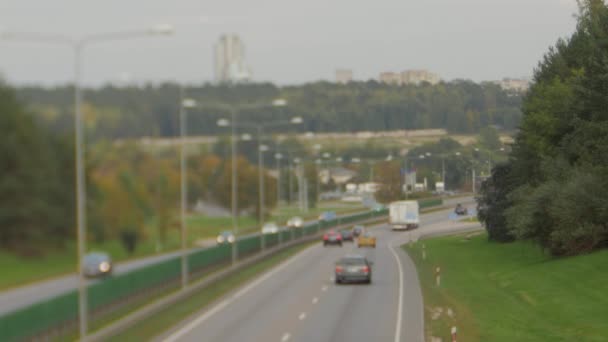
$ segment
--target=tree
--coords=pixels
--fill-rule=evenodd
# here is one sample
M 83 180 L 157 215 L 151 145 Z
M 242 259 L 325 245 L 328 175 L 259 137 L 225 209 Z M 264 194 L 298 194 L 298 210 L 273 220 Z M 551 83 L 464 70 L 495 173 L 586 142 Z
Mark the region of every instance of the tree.
M 375 180 L 380 184 L 379 189 L 376 193 L 376 199 L 382 203 L 388 203 L 400 199 L 403 193 L 400 166 L 399 162 L 393 161 L 390 162 L 386 161 L 377 164 L 374 169 Z
M 505 210 L 513 205 L 508 196 L 512 187 L 510 183 L 510 164 L 501 164 L 493 168 L 491 177 L 483 182 L 477 198 L 478 218 L 484 225 L 488 233 L 489 240 L 500 242 L 511 242 L 515 240 L 515 236 L 508 228 L 506 223 Z
M 73 236 L 74 208 L 72 174 L 73 167 L 70 142 L 50 134 L 42 127 L 38 126 L 17 100 L 12 89 L 0 81 L 0 146 L 0 167 L 2 176 L 0 180 L 0 247 L 8 248 L 24 255 L 40 255 L 52 243 L 63 243 L 67 237 Z
M 498 132 L 495 128 L 487 126 L 480 130 L 479 139 L 478 139 L 480 144 L 487 149 L 492 150 L 496 150 L 501 147 L 501 143 L 499 137 Z

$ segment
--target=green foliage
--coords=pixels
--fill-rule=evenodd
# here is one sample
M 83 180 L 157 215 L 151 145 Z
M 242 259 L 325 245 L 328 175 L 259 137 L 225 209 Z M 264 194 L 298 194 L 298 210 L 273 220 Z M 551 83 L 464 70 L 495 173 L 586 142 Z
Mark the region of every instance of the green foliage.
M 489 126 L 483 128 L 480 130 L 479 139 L 480 144 L 484 147 L 491 150 L 496 150 L 501 147 L 501 143 L 499 138 L 498 131 L 494 128 Z
M 26 113 L 16 99 L 13 90 L 0 82 L 0 175 L 0 247 L 6 247 L 27 255 L 44 253 L 42 246 L 50 242 L 61 243 L 63 237 L 71 235 L 74 221 L 73 178 L 73 163 L 71 146 L 68 142 L 50 134 L 35 123 L 31 116 Z
M 481 127 L 496 125 L 508 130 L 514 130 L 519 123 L 521 98 L 518 94 L 507 93 L 498 86 L 490 83 L 477 84 L 469 81 L 455 81 L 432 86 L 428 84 L 421 85 L 393 86 L 369 82 L 356 82 L 346 85 L 319 82 L 296 86 L 280 87 L 270 84 L 252 84 L 230 87 L 207 84 L 188 88 L 188 95 L 201 103 L 201 108 L 189 110 L 188 127 L 190 134 L 219 134 L 226 130 L 216 125 L 217 119 L 230 117 L 225 105 L 270 104 L 273 99 L 280 97 L 287 99 L 290 105 L 280 108 L 271 107 L 239 110 L 239 122 L 271 122 L 301 115 L 305 123 L 291 128 L 281 126 L 267 129 L 269 133 L 280 132 L 290 129 L 301 131 L 326 132 L 379 131 L 408 129 L 445 128 L 453 132 L 466 133 L 477 133 Z M 180 86 L 176 84 L 163 84 L 158 86 L 132 87 L 121 88 L 109 86 L 98 89 L 87 89 L 85 113 L 88 131 L 87 135 L 92 140 L 149 136 L 173 137 L 178 135 L 179 129 L 176 111 Z M 19 88 L 19 96 L 27 102 L 40 120 L 56 130 L 65 132 L 71 129 L 72 87 L 41 88 L 37 87 Z
M 477 200 L 478 204 L 478 215 L 479 219 L 485 226 L 490 240 L 501 242 L 510 242 L 514 240 L 512 232 L 507 229 L 506 220 L 504 211 L 513 204 L 508 197 L 508 193 L 512 188 L 509 183 L 510 164 L 504 164 L 495 166 L 492 172 L 492 176 L 482 184 Z
M 388 203 L 399 199 L 403 196 L 402 186 L 402 182 L 400 165 L 398 161 L 387 161 L 376 164 L 374 172 L 376 182 L 378 182 L 380 186 L 375 195 L 376 199 L 381 203 Z
M 508 172 L 494 172 L 492 178 L 483 186 L 481 204 L 489 206 L 481 212 L 489 231 L 508 232 L 517 238 L 534 240 L 554 255 L 574 255 L 608 247 L 607 205 L 608 179 L 608 106 L 605 93 L 608 86 L 608 7 L 601 0 L 586 0 L 580 2 L 580 12 L 576 31 L 569 40 L 560 40 L 539 65 L 535 75 L 535 82 L 524 102 L 524 117 L 509 161 Z M 498 200 L 492 201 L 493 194 L 498 194 Z

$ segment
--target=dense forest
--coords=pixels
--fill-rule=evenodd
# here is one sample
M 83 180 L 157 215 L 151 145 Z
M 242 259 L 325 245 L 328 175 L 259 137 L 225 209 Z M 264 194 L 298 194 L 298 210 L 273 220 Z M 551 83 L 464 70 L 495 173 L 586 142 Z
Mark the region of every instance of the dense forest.
M 554 255 L 574 255 L 608 247 L 608 98 L 605 93 L 608 87 L 608 7 L 600 0 L 581 0 L 577 29 L 569 39 L 560 41 L 547 53 L 535 72 L 534 83 L 523 105 L 523 120 L 508 162 L 494 168 L 492 176 L 483 186 L 480 202 L 480 217 L 485 223 L 491 239 L 506 242 L 518 239 L 531 239 Z
M 229 86 L 210 85 L 192 86 L 181 89 L 179 85 L 170 83 L 140 87 L 120 87 L 108 86 L 97 89 L 87 89 L 85 93 L 85 113 L 89 140 L 140 137 L 169 137 L 178 135 L 178 105 L 181 92 L 199 103 L 199 107 L 189 110 L 188 129 L 191 134 L 215 134 L 226 131 L 216 127 L 217 119 L 229 116 L 225 105 L 236 107 L 253 104 L 269 104 L 251 109 L 242 109 L 237 112 L 242 122 L 260 122 L 300 116 L 304 119 L 304 124 L 289 129 L 301 131 L 327 132 L 382 131 L 390 130 L 444 128 L 456 133 L 477 133 L 481 128 L 492 125 L 505 130 L 516 130 L 521 118 L 521 94 L 503 91 L 499 86 L 489 83 L 478 84 L 468 81 L 456 81 L 434 85 L 429 84 L 402 86 L 391 86 L 369 81 L 343 85 L 321 82 L 296 86 L 278 87 L 272 84 L 248 84 Z M 24 87 L 17 89 L 19 98 L 37 118 L 57 131 L 69 132 L 72 128 L 72 87 L 65 86 L 56 88 Z M 278 98 L 286 99 L 289 105 L 282 107 L 271 107 L 271 101 Z M 285 127 L 274 128 L 284 131 Z

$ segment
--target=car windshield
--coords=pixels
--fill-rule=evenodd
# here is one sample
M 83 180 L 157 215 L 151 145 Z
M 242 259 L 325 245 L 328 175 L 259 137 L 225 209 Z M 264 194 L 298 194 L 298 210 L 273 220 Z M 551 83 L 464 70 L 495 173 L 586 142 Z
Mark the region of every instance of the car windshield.
M 362 265 L 366 264 L 366 260 L 363 258 L 354 258 L 350 257 L 352 258 L 345 258 L 341 259 L 338 263 L 340 264 L 347 265 Z

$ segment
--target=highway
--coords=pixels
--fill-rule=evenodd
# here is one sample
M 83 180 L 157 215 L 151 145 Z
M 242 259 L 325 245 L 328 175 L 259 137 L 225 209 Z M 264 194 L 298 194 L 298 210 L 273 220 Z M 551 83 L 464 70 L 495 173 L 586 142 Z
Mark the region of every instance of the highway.
M 345 243 L 343 247 L 323 247 L 320 243 L 301 252 L 204 311 L 158 338 L 159 341 L 219 341 L 226 342 L 257 341 L 405 341 L 409 342 L 424 341 L 423 305 L 421 292 L 415 267 L 407 255 L 397 247 L 424 234 L 433 234 L 468 229 L 479 225 L 458 223 L 447 219 L 451 209 L 422 215 L 422 224 L 419 229 L 409 232 L 393 232 L 386 224 L 371 228 L 378 240 L 376 249 L 366 248 L 359 249 L 353 243 Z M 336 285 L 333 278 L 334 262 L 345 254 L 364 254 L 375 263 L 372 269 L 373 279 L 372 285 Z
M 76 289 L 78 282 L 78 277 L 75 273 L 55 278 L 42 281 L 8 290 L 0 293 L 0 315 L 2 315 L 54 297 Z M 121 274 L 143 267 L 167 260 L 181 255 L 181 251 L 177 251 L 115 264 L 114 274 Z M 473 200 L 469 197 L 467 198 L 456 198 L 446 199 L 444 204 L 447 206 L 454 206 L 456 202 L 469 203 Z M 205 248 L 196 248 L 189 251 L 192 252 L 204 249 Z M 246 237 L 258 234 L 256 233 L 243 236 Z M 99 280 L 89 280 L 89 284 Z

